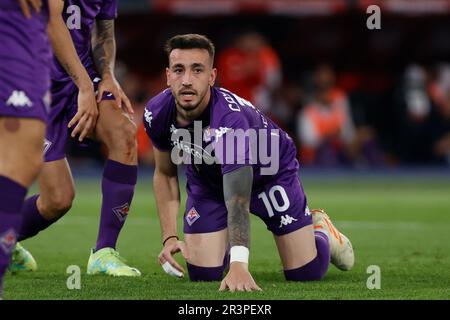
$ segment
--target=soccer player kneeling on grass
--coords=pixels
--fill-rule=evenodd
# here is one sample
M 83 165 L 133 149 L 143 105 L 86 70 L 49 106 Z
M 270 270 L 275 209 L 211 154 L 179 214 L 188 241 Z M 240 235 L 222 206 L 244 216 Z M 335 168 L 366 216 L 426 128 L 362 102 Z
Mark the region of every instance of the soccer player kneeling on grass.
M 343 270 L 348 270 L 353 266 L 354 256 L 350 241 L 335 228 L 324 210 L 309 210 L 304 191 L 298 176 L 299 165 L 296 159 L 296 149 L 292 139 L 269 119 L 265 117 L 249 102 L 224 89 L 214 87 L 217 70 L 213 68 L 214 46 L 211 41 L 202 35 L 188 34 L 176 36 L 168 40 L 166 47 L 169 63 L 166 70 L 168 89 L 151 99 L 145 108 L 144 121 L 147 133 L 154 145 L 156 165 L 153 183 L 162 232 L 163 247 L 158 260 L 168 274 L 182 277 L 185 271 L 174 259 L 172 255 L 180 251 L 186 260 L 189 277 L 192 281 L 222 281 L 220 290 L 243 291 L 260 290 L 249 271 L 250 226 L 249 221 L 249 212 L 259 216 L 274 235 L 282 262 L 286 279 L 296 281 L 320 280 L 326 274 L 330 261 Z M 187 163 L 187 198 L 184 217 L 184 241 L 180 241 L 177 232 L 177 219 L 180 203 L 180 196 L 177 172 L 177 164 Z M 224 279 L 223 274 L 229 263 L 229 270 Z

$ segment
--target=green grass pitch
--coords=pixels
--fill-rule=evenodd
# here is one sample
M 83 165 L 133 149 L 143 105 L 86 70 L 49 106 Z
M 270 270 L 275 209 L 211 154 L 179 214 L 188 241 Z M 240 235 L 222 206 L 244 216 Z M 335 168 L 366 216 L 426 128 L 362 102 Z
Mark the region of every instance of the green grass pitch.
M 132 210 L 118 243 L 118 249 L 131 265 L 140 269 L 143 274 L 140 278 L 128 279 L 86 275 L 85 271 L 90 249 L 95 243 L 98 225 L 101 196 L 99 192 L 100 176 L 96 179 L 77 179 L 77 197 L 71 211 L 59 222 L 34 238 L 23 242 L 24 246 L 32 252 L 38 263 L 39 270 L 33 273 L 24 273 L 12 276 L 8 274 L 5 280 L 5 299 L 450 299 L 450 179 L 380 177 L 364 178 L 344 177 L 328 179 L 308 176 L 303 181 L 310 208 L 325 208 L 339 229 L 353 241 L 356 257 L 355 268 L 349 272 L 341 272 L 332 265 L 323 281 L 306 283 L 288 283 L 284 281 L 281 265 L 272 236 L 258 218 L 252 217 L 252 241 L 250 269 L 257 283 L 263 288 L 263 292 L 243 293 L 218 292 L 219 283 L 191 283 L 185 279 L 177 279 L 167 276 L 157 262 L 157 256 L 161 248 L 160 231 L 149 176 L 141 176 L 137 187 Z M 66 271 L 69 265 L 78 265 L 82 270 L 80 290 L 69 290 L 66 285 L 68 275 Z M 366 285 L 368 277 L 367 268 L 372 265 L 379 266 L 381 271 L 381 289 L 369 290 Z

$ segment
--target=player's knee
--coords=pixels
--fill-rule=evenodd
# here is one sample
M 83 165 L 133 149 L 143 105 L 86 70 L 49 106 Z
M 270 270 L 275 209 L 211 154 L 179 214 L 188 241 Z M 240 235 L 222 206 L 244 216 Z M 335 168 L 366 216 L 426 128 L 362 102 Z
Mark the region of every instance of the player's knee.
M 322 279 L 325 275 L 328 269 L 328 264 L 325 264 L 320 261 L 318 255 L 313 260 L 305 265 L 295 269 L 288 270 L 284 270 L 285 279 L 288 281 L 317 281 Z
M 27 170 L 32 171 L 30 172 L 34 175 L 36 175 L 41 171 L 43 164 L 42 149 L 40 153 L 30 154 L 29 153 L 26 157 L 26 166 Z
M 109 134 L 107 134 L 108 137 L 105 142 L 108 146 L 108 148 L 116 150 L 120 150 L 124 152 L 134 152 L 137 148 L 137 144 L 136 140 L 137 130 L 136 124 L 128 118 L 123 117 L 120 121 L 113 126 L 110 127 Z
M 224 266 L 214 267 L 202 267 L 194 265 L 187 263 L 187 267 L 189 275 L 189 277 L 191 281 L 221 281 L 223 277 Z
M 67 190 L 64 192 L 57 192 L 53 193 L 51 197 L 47 198 L 43 205 L 43 210 L 42 214 L 44 215 L 46 219 L 51 221 L 56 220 L 60 218 L 71 209 L 75 194 L 73 190 Z

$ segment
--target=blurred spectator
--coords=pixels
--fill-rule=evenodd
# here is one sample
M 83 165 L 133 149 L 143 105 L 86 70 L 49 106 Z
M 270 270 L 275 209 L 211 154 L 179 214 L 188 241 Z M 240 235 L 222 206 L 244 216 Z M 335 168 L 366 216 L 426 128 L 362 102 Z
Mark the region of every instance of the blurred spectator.
M 435 73 L 427 72 L 422 66 L 416 65 L 411 65 L 406 68 L 402 86 L 396 101 L 397 108 L 399 112 L 397 120 L 400 128 L 398 147 L 399 153 L 403 162 L 408 163 L 428 163 L 445 162 L 450 163 L 450 73 L 449 66 L 444 64 L 439 66 Z
M 218 72 L 218 78 L 220 85 L 229 90 L 250 101 L 258 107 L 262 112 L 266 113 L 272 105 L 272 96 L 274 92 L 281 85 L 281 71 L 280 60 L 276 52 L 266 41 L 263 36 L 255 32 L 248 32 L 239 36 L 232 47 L 226 49 L 220 53 L 217 60 Z
M 276 124 L 290 135 L 295 141 L 298 146 L 296 128 L 296 115 L 301 108 L 304 92 L 302 87 L 297 83 L 293 81 L 291 82 L 286 81 L 279 89 L 274 92 L 274 98 L 270 110 L 267 114 Z
M 313 93 L 310 101 L 297 115 L 297 127 L 300 144 L 300 156 L 302 164 L 307 165 L 335 166 L 354 163 L 361 164 L 378 165 L 382 163 L 382 155 L 376 143 L 374 130 L 367 126 L 355 128 L 348 100 L 347 94 L 335 85 L 335 75 L 333 69 L 327 65 L 320 65 L 316 70 L 313 76 Z
M 448 165 L 450 165 L 450 64 L 440 64 L 437 68 L 437 70 L 435 78 L 431 80 L 427 89 L 434 107 L 436 107 L 436 112 L 438 116 L 435 125 L 436 138 L 433 142 L 433 152 L 435 157 L 439 160 L 444 162 Z

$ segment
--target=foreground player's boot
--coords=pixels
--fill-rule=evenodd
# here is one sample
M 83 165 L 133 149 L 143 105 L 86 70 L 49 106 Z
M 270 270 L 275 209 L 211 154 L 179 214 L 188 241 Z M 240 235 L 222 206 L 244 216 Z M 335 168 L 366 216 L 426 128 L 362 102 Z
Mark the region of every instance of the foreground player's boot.
M 320 210 L 314 209 L 316 210 L 311 210 L 314 227 L 315 230 L 320 231 L 325 231 L 328 235 L 330 245 L 331 261 L 335 266 L 341 270 L 346 271 L 350 270 L 354 264 L 354 254 L 351 242 L 346 236 L 341 233 L 337 229 L 332 223 L 329 217 L 324 210 L 318 209 Z
M 37 264 L 31 253 L 24 248 L 22 246 L 19 242 L 17 242 L 13 251 L 10 265 L 9 265 L 8 269 L 12 274 L 22 271 L 33 271 L 37 270 Z
M 94 274 L 105 274 L 115 276 L 125 276 L 134 277 L 142 275 L 139 270 L 135 268 L 129 266 L 125 263 L 125 259 L 121 257 L 117 251 L 112 248 L 104 248 L 95 252 L 92 250 L 88 263 L 87 274 L 93 275 Z

